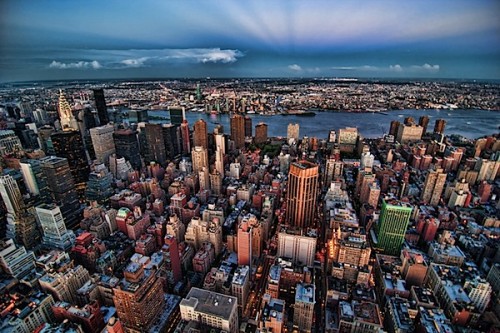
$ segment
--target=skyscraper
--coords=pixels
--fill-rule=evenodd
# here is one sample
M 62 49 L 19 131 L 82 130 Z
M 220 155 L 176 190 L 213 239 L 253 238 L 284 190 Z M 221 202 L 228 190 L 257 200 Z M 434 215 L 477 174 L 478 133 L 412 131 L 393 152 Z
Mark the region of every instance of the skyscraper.
M 425 134 L 426 133 L 429 122 L 429 117 L 426 115 L 419 117 L 419 124 L 422 128 L 423 126 L 423 134 Z
M 115 147 L 113 137 L 114 130 L 114 126 L 110 124 L 101 126 L 90 129 L 90 133 L 96 157 L 97 163 L 101 164 L 103 163 L 109 166 L 109 156 L 115 153 Z
M 245 137 L 252 137 L 252 120 L 249 116 L 245 116 L 244 119 Z
M 71 107 L 69 103 L 61 90 L 60 89 L 60 93 L 58 103 L 58 112 L 59 114 L 61 127 L 63 131 L 70 130 L 79 130 L 77 121 L 73 114 Z
M 77 190 L 80 195 L 83 195 L 90 171 L 86 155 L 83 141 L 79 131 L 67 130 L 67 131 L 52 133 L 51 139 L 54 150 L 56 156 L 67 159 L 68 164 Z
M 181 125 L 185 117 L 184 112 L 185 114 L 185 109 L 180 107 L 170 107 L 169 110 L 170 116 L 170 120 L 171 124 L 176 125 Z
M 446 122 L 444 119 L 438 119 L 435 121 L 434 132 L 434 133 L 443 134 L 445 134 L 444 133 Z
M 193 144 L 193 146 L 200 146 L 206 149 L 208 149 L 208 140 L 207 127 L 207 123 L 202 119 L 200 119 L 194 123 Z
M 73 246 L 75 242 L 75 234 L 71 231 L 67 230 L 59 207 L 54 204 L 43 204 L 35 208 L 37 217 L 43 231 L 42 243 L 49 248 L 54 248 L 66 251 L 70 250 Z
M 226 154 L 226 151 L 225 146 L 226 148 L 225 142 L 225 138 L 224 134 L 215 134 L 214 133 L 216 150 L 219 149 L 222 151 L 222 154 Z
M 268 129 L 268 125 L 262 122 L 255 126 L 255 143 L 258 144 L 264 143 L 267 141 Z
M 165 302 L 161 279 L 157 276 L 156 272 L 152 270 L 146 273 L 142 265 L 132 261 L 124 270 L 124 277 L 116 288 L 113 288 L 113 299 L 118 316 L 127 329 L 132 331 L 147 332 L 150 326 L 162 311 Z
M 231 140 L 235 142 L 235 147 L 238 149 L 244 148 L 245 144 L 245 119 L 243 116 L 239 115 L 235 115 L 230 119 L 231 135 Z
M 49 186 L 49 190 L 54 201 L 60 208 L 68 229 L 72 229 L 78 226 L 80 221 L 81 209 L 73 178 L 69 166 L 67 159 L 53 156 L 49 156 L 41 159 L 40 161 Z
M 24 181 L 28 191 L 31 195 L 39 197 L 40 201 L 48 203 L 51 199 L 49 194 L 48 189 L 47 181 L 39 160 L 31 159 L 25 159 L 20 162 L 20 166 Z
M 293 322 L 300 332 L 305 332 L 309 333 L 312 332 L 313 318 L 315 302 L 315 284 L 306 284 L 298 283 L 296 289 Z M 321 320 L 320 318 L 316 318 L 316 320 Z
M 181 137 L 182 153 L 184 155 L 189 155 L 191 148 L 191 143 L 189 126 L 188 122 L 185 118 L 181 123 L 180 128 Z
M 441 198 L 441 195 L 444 189 L 446 181 L 447 174 L 443 172 L 443 169 L 437 169 L 433 170 L 430 170 L 427 176 L 422 190 L 421 199 L 424 203 L 429 204 L 434 206 L 438 205 Z
M 2 175 L 0 178 L 0 194 L 4 202 L 7 209 L 7 226 L 6 237 L 13 239 L 19 244 L 24 246 L 29 249 L 35 246 L 39 239 L 39 232 L 36 223 L 35 218 L 27 208 L 25 207 L 19 187 L 15 179 L 10 175 Z
M 286 220 L 291 226 L 307 227 L 313 225 L 315 209 L 317 202 L 318 172 L 318 165 L 308 161 L 303 160 L 292 164 L 291 164 L 288 178 L 287 193 Z
M 106 104 L 104 93 L 103 89 L 94 89 L 93 91 L 94 95 L 95 105 L 98 112 L 99 122 L 101 126 L 105 125 L 109 123 L 109 117 Z
M 298 141 L 299 137 L 299 124 L 292 124 L 290 123 L 287 128 L 287 138 L 288 140 L 293 139 L 296 141 Z
M 147 123 L 145 126 L 145 132 L 146 140 L 148 148 L 148 153 L 145 158 L 147 163 L 154 161 L 160 164 L 165 164 L 167 160 L 162 126 L 158 124 L 153 124 Z
M 401 201 L 385 199 L 383 199 L 377 231 L 377 241 L 375 247 L 383 250 L 385 254 L 395 255 L 399 256 L 402 245 L 404 241 L 405 235 L 412 211 L 411 205 Z
M 192 150 L 192 161 L 193 171 L 194 173 L 198 173 L 200 171 L 204 168 L 208 168 L 208 154 L 206 149 L 202 147 L 198 146 L 195 146 Z
M 114 132 L 113 136 L 115 147 L 116 154 L 120 157 L 126 158 L 130 163 L 134 169 L 140 169 L 142 164 L 141 159 L 138 140 L 137 139 L 137 131 L 127 128 L 129 129 L 119 129 Z

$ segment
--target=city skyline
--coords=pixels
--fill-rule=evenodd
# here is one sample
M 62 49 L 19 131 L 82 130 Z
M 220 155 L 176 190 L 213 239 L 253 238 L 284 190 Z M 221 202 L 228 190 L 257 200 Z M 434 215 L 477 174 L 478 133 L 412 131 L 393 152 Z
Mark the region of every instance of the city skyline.
M 364 1 L 340 2 L 317 1 L 312 4 L 296 1 L 286 1 L 241 3 L 232 1 L 205 2 L 153 1 L 142 2 L 140 7 L 116 1 L 102 2 L 92 1 L 82 2 L 43 1 L 30 3 L 4 1 L 1 6 L 0 78 L 1 82 L 37 80 L 195 77 L 341 77 L 498 79 L 500 75 L 499 54 L 500 24 L 497 19 L 500 5 L 494 1 L 430 1 L 395 3 L 387 1 L 372 3 Z

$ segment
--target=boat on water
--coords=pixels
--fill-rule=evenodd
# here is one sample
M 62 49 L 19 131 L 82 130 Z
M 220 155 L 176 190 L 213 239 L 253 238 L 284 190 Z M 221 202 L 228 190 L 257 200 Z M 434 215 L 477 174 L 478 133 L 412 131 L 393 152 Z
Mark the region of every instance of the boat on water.
M 303 117 L 312 117 L 316 116 L 316 113 L 312 111 L 298 110 L 289 110 L 281 113 L 281 115 L 286 116 L 291 115 Z

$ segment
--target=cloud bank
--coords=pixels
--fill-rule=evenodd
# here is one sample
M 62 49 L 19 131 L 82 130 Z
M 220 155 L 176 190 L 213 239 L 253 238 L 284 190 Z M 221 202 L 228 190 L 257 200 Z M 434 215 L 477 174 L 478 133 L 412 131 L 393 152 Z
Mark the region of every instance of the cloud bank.
M 240 58 L 244 56 L 244 53 L 236 49 L 206 48 L 191 48 L 189 49 L 142 49 L 120 50 L 86 50 L 80 52 L 86 52 L 88 57 L 98 59 L 93 61 L 86 61 L 70 60 L 66 61 L 60 60 L 59 61 L 53 60 L 47 67 L 54 69 L 112 69 L 135 68 L 159 66 L 163 64 L 180 64 L 184 63 L 213 64 L 230 64 L 235 62 Z
M 377 72 L 383 72 L 406 73 L 432 73 L 440 71 L 440 65 L 436 64 L 433 65 L 426 63 L 422 65 L 417 65 L 403 66 L 399 64 L 389 65 L 388 67 L 367 65 L 359 66 L 336 66 L 329 68 L 336 71 L 344 71 Z

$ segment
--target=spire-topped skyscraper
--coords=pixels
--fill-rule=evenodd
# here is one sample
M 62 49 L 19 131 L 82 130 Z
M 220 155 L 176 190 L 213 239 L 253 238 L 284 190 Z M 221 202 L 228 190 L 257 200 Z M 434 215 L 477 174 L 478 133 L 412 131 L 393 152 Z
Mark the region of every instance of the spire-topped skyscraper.
M 60 92 L 58 106 L 58 111 L 60 119 L 61 124 L 61 128 L 65 131 L 72 130 L 78 130 L 78 126 L 77 121 L 72 112 L 71 107 L 61 89 Z

